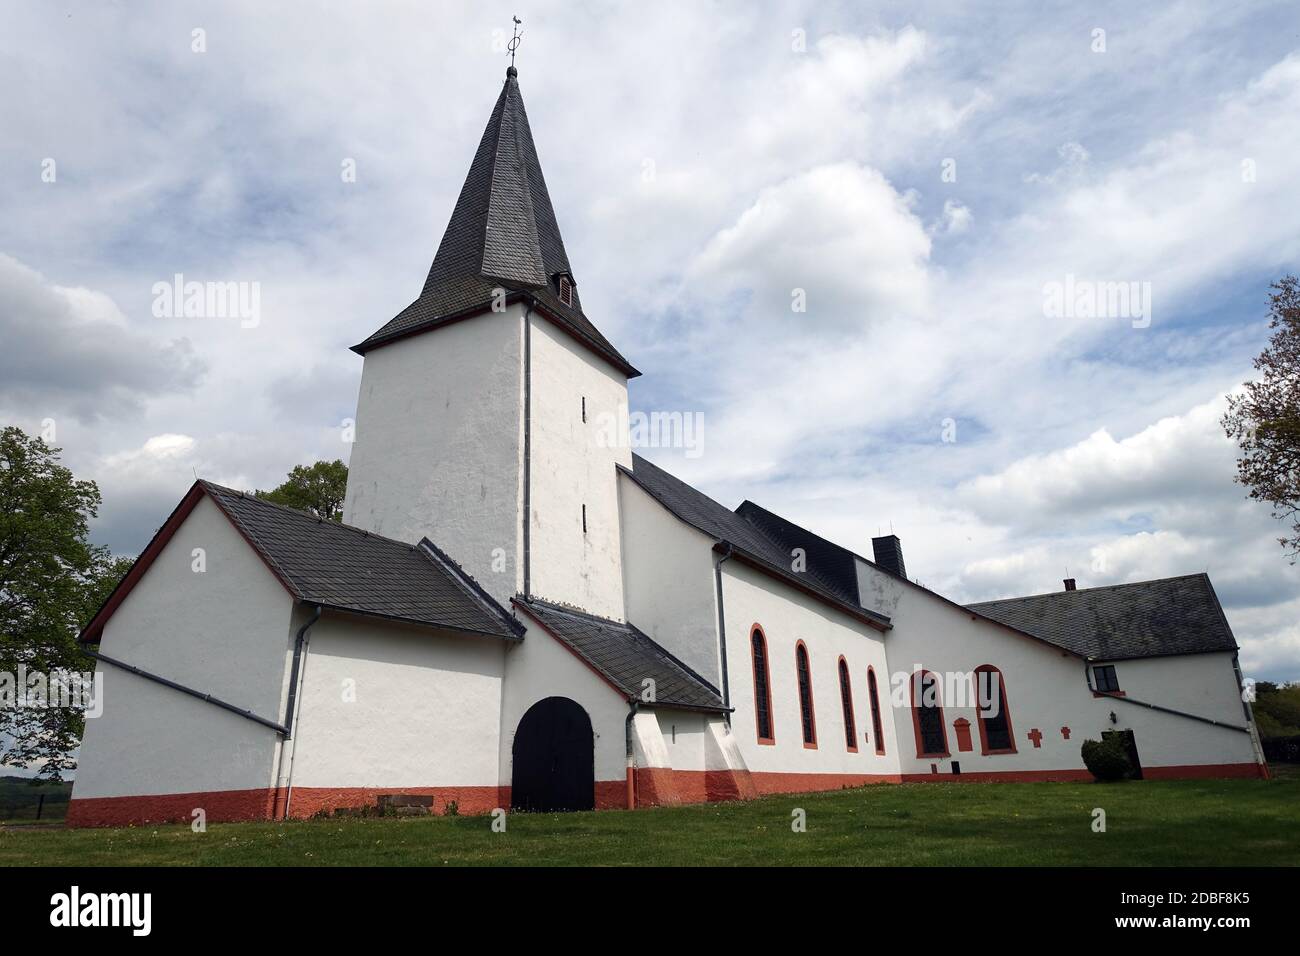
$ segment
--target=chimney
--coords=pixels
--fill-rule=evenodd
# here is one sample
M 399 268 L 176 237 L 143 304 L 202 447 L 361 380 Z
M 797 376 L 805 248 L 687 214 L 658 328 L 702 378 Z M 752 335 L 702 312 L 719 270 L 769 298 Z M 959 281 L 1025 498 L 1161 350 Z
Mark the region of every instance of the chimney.
M 907 579 L 900 539 L 895 535 L 890 535 L 872 538 L 874 561 L 881 569 L 901 578 Z
M 1076 580 L 1073 578 L 1066 578 L 1063 583 L 1065 591 L 1076 591 Z

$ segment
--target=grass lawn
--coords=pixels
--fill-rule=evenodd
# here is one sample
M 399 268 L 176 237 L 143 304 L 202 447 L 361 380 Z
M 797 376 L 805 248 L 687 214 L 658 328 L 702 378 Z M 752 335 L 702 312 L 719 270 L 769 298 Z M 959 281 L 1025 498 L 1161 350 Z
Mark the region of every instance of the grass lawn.
M 281 823 L 213 824 L 201 835 L 184 825 L 90 830 L 0 828 L 0 866 L 49 865 L 883 865 L 1300 865 L 1300 774 L 1286 773 L 1271 781 L 1224 780 L 1098 784 L 931 784 L 883 785 L 824 793 L 769 797 L 749 802 L 621 812 L 509 816 L 506 833 L 492 833 L 489 817 L 398 818 L 349 818 Z M 1091 826 L 1093 807 L 1106 810 L 1106 833 L 1094 833 Z M 807 832 L 791 832 L 793 809 L 806 810 Z

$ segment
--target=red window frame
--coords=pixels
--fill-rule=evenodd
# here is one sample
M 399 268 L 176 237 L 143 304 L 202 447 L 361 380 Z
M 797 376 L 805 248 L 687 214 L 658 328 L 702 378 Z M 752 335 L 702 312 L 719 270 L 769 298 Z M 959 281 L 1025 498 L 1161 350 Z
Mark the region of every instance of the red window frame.
M 869 665 L 867 673 L 869 700 L 872 722 L 872 728 L 875 738 L 875 751 L 878 756 L 886 753 L 877 683 L 874 668 Z
M 856 721 L 849 669 L 845 657 L 841 655 L 838 661 L 838 668 L 843 716 L 845 723 L 846 744 L 848 752 L 855 753 L 859 751 L 857 739 Z
M 942 684 L 934 674 L 924 669 L 915 672 L 909 682 L 911 691 L 911 706 L 917 754 L 917 758 L 932 757 L 950 757 L 950 749 L 942 700 Z M 925 749 L 917 697 L 918 688 L 923 688 L 927 677 L 935 682 L 936 690 L 936 708 L 938 715 L 938 727 L 943 740 L 943 750 L 930 752 Z
M 765 633 L 761 625 L 755 622 L 750 629 L 750 640 L 751 662 L 754 678 L 755 714 L 755 726 L 757 743 L 761 745 L 775 745 L 775 736 L 774 712 L 772 705 L 772 689 L 770 671 L 770 652 Z M 762 644 L 762 672 L 763 678 L 761 685 L 765 693 L 769 735 L 765 737 L 761 731 L 759 697 L 760 687 L 758 662 L 756 652 L 758 642 Z
M 796 687 L 799 700 L 801 720 L 800 729 L 804 749 L 818 749 L 814 691 L 810 656 L 804 643 L 801 639 L 796 644 L 795 652 L 796 674 Z M 802 655 L 804 666 L 804 673 L 807 679 L 807 702 L 805 698 L 803 682 L 800 678 L 800 659 Z M 810 742 L 805 730 L 806 724 L 812 734 Z
M 986 664 L 976 668 L 973 674 L 976 697 L 976 712 L 982 755 L 1017 754 L 1014 729 L 1010 715 L 1009 701 L 1002 672 L 995 666 Z M 982 703 L 979 697 L 979 677 L 980 673 L 992 673 L 997 675 L 1000 694 L 1000 705 L 1006 724 L 1010 748 L 990 749 L 983 711 Z

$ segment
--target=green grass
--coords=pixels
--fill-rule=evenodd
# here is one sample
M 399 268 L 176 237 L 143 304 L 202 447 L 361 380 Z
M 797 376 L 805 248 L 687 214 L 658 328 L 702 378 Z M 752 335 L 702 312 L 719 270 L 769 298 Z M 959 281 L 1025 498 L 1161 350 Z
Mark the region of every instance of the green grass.
M 276 823 L 213 824 L 201 835 L 182 825 L 105 830 L 0 829 L 0 866 L 47 865 L 865 865 L 1300 865 L 1300 774 L 1286 773 L 1271 781 L 1193 781 L 1098 784 L 933 784 L 883 785 L 825 793 L 770 797 L 755 801 L 624 812 L 509 816 L 507 833 L 492 833 L 489 817 L 354 818 Z M 792 809 L 806 810 L 807 832 L 791 832 Z M 1091 831 L 1094 807 L 1106 810 L 1107 833 Z

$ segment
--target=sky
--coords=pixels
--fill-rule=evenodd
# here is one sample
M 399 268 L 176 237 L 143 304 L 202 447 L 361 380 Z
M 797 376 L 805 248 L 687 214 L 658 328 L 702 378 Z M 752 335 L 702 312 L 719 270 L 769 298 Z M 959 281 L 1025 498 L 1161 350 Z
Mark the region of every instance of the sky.
M 524 19 L 518 78 L 586 314 L 645 375 L 631 382 L 632 410 L 702 413 L 702 453 L 647 448 L 646 455 L 731 507 L 748 498 L 869 557 L 872 535 L 898 533 L 910 575 L 961 602 L 1057 590 L 1071 576 L 1082 588 L 1207 570 L 1224 604 L 1249 678 L 1300 680 L 1300 573 L 1275 540 L 1285 529 L 1233 482 L 1234 448 L 1218 421 L 1267 341 L 1267 288 L 1300 260 L 1300 11 L 1290 2 L 1189 3 L 529 3 L 34 3 L 0 0 L 0 179 L 0 421 L 51 435 L 76 475 L 97 481 L 105 499 L 92 536 L 118 553 L 137 554 L 197 476 L 248 489 L 274 486 L 294 464 L 349 456 L 342 423 L 354 413 L 362 360 L 349 350 L 417 296 L 503 78 L 512 13 Z M 157 284 L 185 280 L 257 285 L 257 320 L 159 315 Z M 1055 309 L 1055 291 L 1122 284 L 1145 309 Z

